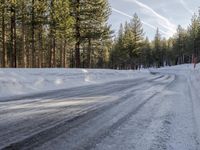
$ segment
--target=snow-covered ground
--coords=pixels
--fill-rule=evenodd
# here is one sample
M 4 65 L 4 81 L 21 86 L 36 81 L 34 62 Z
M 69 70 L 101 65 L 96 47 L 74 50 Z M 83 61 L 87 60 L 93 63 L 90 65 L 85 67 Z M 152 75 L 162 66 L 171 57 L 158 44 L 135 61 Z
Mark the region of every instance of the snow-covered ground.
M 32 92 L 36 92 L 44 91 L 40 94 L 34 94 L 30 96 L 15 97 L 5 98 L 0 98 L 0 149 L 14 149 L 61 150 L 65 149 L 70 150 L 200 150 L 200 63 L 195 70 L 191 64 L 182 65 L 157 69 L 150 69 L 153 75 L 146 70 L 140 71 L 91 70 L 74 69 L 64 70 L 55 69 L 51 70 L 14 70 L 10 69 L 1 70 L 1 80 L 7 87 L 1 86 L 7 96 L 14 94 L 19 94 L 13 92 L 11 81 L 16 81 L 15 90 L 21 93 L 30 94 L 29 90 L 36 89 Z M 40 78 L 42 81 L 39 87 L 36 83 Z M 62 89 L 60 90 L 46 92 L 42 89 L 49 90 Z M 25 88 L 18 89 L 18 84 Z M 11 79 L 15 79 L 8 82 L 6 79 Z M 53 87 L 57 84 L 61 86 Z M 77 88 L 69 88 L 75 86 Z
M 148 72 L 148 70 L 133 71 L 134 70 L 124 71 L 117 70 L 101 69 L 0 69 L 0 98 L 9 96 L 18 95 L 29 94 L 34 93 L 43 92 L 51 90 L 63 89 L 87 85 L 103 83 L 112 81 L 138 78 L 140 76 L 147 76 Z

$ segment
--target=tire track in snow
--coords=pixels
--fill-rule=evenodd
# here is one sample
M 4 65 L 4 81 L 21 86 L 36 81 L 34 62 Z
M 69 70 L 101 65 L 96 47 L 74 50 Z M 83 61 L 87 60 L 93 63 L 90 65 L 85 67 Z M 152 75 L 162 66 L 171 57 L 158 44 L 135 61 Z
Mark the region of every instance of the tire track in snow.
M 192 107 L 193 119 L 192 117 L 194 125 L 194 130 L 197 132 L 194 132 L 194 136 L 196 144 L 196 150 L 199 150 L 200 148 L 200 132 L 199 127 L 200 123 L 199 116 L 200 110 L 199 112 L 200 102 L 199 103 L 200 98 L 199 95 L 193 91 L 198 91 L 198 90 L 195 86 L 191 79 L 191 76 L 190 76 L 188 77 L 187 78 L 188 86 L 189 96 L 191 101 Z
M 126 122 L 132 115 L 137 114 L 138 111 L 146 104 L 156 95 L 160 92 L 154 92 L 140 102 L 136 97 L 134 102 L 132 100 L 135 97 L 130 97 L 120 105 L 116 106 L 112 108 L 114 110 L 109 110 L 100 116 L 98 116 L 91 120 L 89 120 L 85 123 L 86 125 L 82 125 L 78 127 L 68 132 L 71 132 L 67 134 L 74 136 L 72 140 L 71 137 L 63 137 L 60 139 L 70 139 L 66 145 L 64 146 L 69 148 L 67 149 L 83 150 L 88 150 L 94 148 L 96 144 L 100 142 L 103 139 L 110 134 L 116 129 Z M 116 112 L 117 114 L 112 114 L 115 116 L 111 116 L 111 118 L 109 118 L 109 113 L 114 113 L 112 112 L 118 110 L 122 110 L 122 108 L 124 108 L 129 109 L 120 113 L 118 111 Z M 94 121 L 95 123 L 96 121 L 98 125 L 102 125 L 100 127 L 96 126 L 93 130 L 91 129 L 84 129 L 84 127 L 85 126 L 89 128 L 90 128 L 88 125 L 92 126 L 91 128 L 93 128 Z M 81 134 L 88 135 L 83 137 L 82 136 L 84 135 L 79 135 L 81 130 L 84 130 L 88 130 L 83 132 L 86 132 Z M 60 145 L 59 142 L 60 140 L 56 140 L 59 141 L 55 144 L 55 141 L 53 142 L 55 145 Z M 77 141 L 81 143 L 80 144 L 76 143 L 73 143 L 73 141 Z M 45 146 L 38 149 L 44 149 L 48 147 L 49 146 L 45 147 Z M 130 106 L 133 105 L 134 107 L 133 102 L 136 106 L 133 108 Z M 117 119 L 116 115 L 118 116 L 122 115 L 121 117 Z M 136 100 L 140 104 L 136 104 Z M 62 148 L 58 148 L 58 149 L 62 149 L 65 147 L 60 147 Z M 58 147 L 54 147 L 54 149 L 57 148 Z M 107 121 L 104 119 L 107 118 Z M 81 127 L 82 126 L 83 126 L 82 129 L 81 128 Z M 51 143 L 52 142 L 48 143 L 51 144 Z M 164 85 L 167 86 L 169 85 Z
M 45 129 L 46 130 L 42 132 L 49 132 L 49 130 L 51 130 L 59 128 L 60 125 L 62 128 L 63 124 L 65 124 L 65 125 L 69 123 L 71 121 L 67 122 L 62 123 L 62 122 L 59 124 L 57 124 L 59 125 L 54 127 L 56 128 L 52 128 L 48 130 L 47 128 L 47 130 Z M 33 140 L 34 142 L 33 138 L 34 140 L 34 134 L 31 138 L 30 136 L 29 139 L 24 139 L 26 140 L 22 142 L 20 143 L 25 143 L 23 142 L 27 143 L 25 141 L 32 141 L 34 144 Z M 40 137 L 37 135 L 43 134 L 45 133 L 39 132 L 41 133 L 37 133 L 35 136 L 36 140 L 38 138 L 36 137 Z M 74 119 L 77 120 L 75 118 L 79 118 L 78 119 L 82 116 L 78 116 L 76 117 L 71 120 L 73 121 Z M 16 142 L 14 145 L 17 147 L 17 146 Z M 18 145 L 21 145 L 19 143 L 21 142 L 18 142 Z M 86 115 L 85 113 L 83 116 Z M 106 108 L 109 109 L 109 108 L 110 107 Z M 100 111 L 101 111 L 103 110 L 98 110 Z M 109 106 L 112 107 L 114 106 Z M 97 110 L 93 110 L 96 111 L 97 111 Z M 123 98 L 125 98 L 124 96 Z M 12 145 L 11 147 L 13 147 Z M 89 115 L 89 112 L 88 113 Z

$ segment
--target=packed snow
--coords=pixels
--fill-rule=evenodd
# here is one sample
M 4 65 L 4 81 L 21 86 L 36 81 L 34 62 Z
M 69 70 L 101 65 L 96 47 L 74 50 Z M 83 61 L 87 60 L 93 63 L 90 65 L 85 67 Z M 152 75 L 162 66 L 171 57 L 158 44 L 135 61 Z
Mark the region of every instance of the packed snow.
M 192 64 L 185 64 L 183 65 L 138 71 L 126 70 L 128 71 L 98 69 L 94 70 L 90 69 L 1 69 L 0 74 L 1 92 L 5 97 L 18 94 L 26 94 L 43 92 L 43 94 L 27 97 L 23 97 L 16 99 L 12 97 L 8 100 L 2 97 L 0 103 L 0 148 L 11 149 L 34 149 L 41 150 L 45 149 L 52 150 L 72 149 L 81 150 L 165 150 L 200 150 L 200 144 L 200 64 L 194 69 Z M 62 89 L 54 92 L 55 89 Z M 44 92 L 51 90 L 53 92 Z

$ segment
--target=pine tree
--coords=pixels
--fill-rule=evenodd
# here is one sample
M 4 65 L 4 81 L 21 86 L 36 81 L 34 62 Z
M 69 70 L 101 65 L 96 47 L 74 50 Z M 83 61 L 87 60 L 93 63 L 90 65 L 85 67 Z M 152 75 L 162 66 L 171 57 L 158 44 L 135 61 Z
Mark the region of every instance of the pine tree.
M 75 22 L 74 20 L 74 30 L 75 46 L 75 66 L 78 68 L 80 68 L 80 52 L 81 36 L 81 26 L 80 28 L 81 22 L 81 15 L 84 15 L 82 10 L 81 7 L 82 6 L 86 5 L 83 0 L 71 0 L 70 3 L 71 1 L 72 14 L 74 18 Z
M 89 31 L 86 37 L 87 37 L 89 41 L 95 41 L 96 45 L 96 48 L 98 51 L 92 53 L 96 53 L 97 57 L 97 63 L 102 64 L 103 67 L 104 59 L 104 54 L 106 50 L 109 46 L 105 46 L 110 44 L 107 43 L 111 43 L 109 41 L 111 32 L 110 28 L 111 27 L 107 25 L 107 21 L 110 14 L 110 7 L 107 0 L 94 0 L 96 1 L 92 1 L 91 6 L 91 13 L 92 15 L 90 19 L 89 29 L 88 32 Z M 90 67 L 91 65 L 91 50 L 94 51 L 94 49 L 92 49 L 92 44 L 90 44 L 88 43 L 87 59 L 88 65 L 87 63 L 87 67 Z M 85 32 L 87 33 L 87 31 Z M 100 66 L 99 64 L 98 66 Z M 94 67 L 94 64 L 93 65 Z
M 132 44 L 129 51 L 129 56 L 131 60 L 131 65 L 133 69 L 133 65 L 134 63 L 136 68 L 140 66 L 140 60 L 134 60 L 134 58 L 136 58 L 140 55 L 141 51 L 142 42 L 144 34 L 141 21 L 140 20 L 140 19 L 136 13 L 135 13 L 132 20 L 131 21 L 129 25 L 131 33 L 132 40 Z
M 16 0 L 11 0 L 10 7 L 11 21 L 10 25 L 11 23 L 10 31 L 11 29 L 11 42 L 10 40 L 11 48 L 11 57 L 10 55 L 11 63 L 11 67 L 16 68 L 17 66 L 17 46 L 16 39 L 17 41 L 16 37 L 17 39 L 16 26 Z
M 1 31 L 2 35 L 1 33 L 2 37 L 1 37 L 2 39 L 2 67 L 7 67 L 7 56 L 6 41 L 6 15 L 7 17 L 6 12 L 6 5 L 5 0 L 2 0 L 0 4 L 1 16 L 2 16 L 1 19 L 1 23 L 2 21 L 1 26 Z
M 164 66 L 163 65 L 162 58 L 162 54 L 161 50 L 162 52 L 161 45 L 161 35 L 158 28 L 157 28 L 154 40 L 154 55 L 157 68 L 158 67 Z
M 186 44 L 186 31 L 179 25 L 178 25 L 176 37 L 175 37 L 176 39 L 175 40 L 174 47 L 176 47 L 176 54 L 177 60 L 177 64 L 181 64 L 184 63 L 184 59 L 186 47 L 185 42 Z
M 191 49 L 193 49 L 193 54 L 195 58 L 197 54 L 197 43 L 198 43 L 197 41 L 198 31 L 200 24 L 198 17 L 196 14 L 194 14 L 191 20 L 191 25 L 189 27 L 190 41 Z
M 5 67 L 9 65 L 11 67 L 60 67 L 73 66 L 80 67 L 84 59 L 86 65 L 82 65 L 84 67 L 100 66 L 100 62 L 103 62 L 103 67 L 108 58 L 108 53 L 111 44 L 110 39 L 110 33 L 111 35 L 110 27 L 107 23 L 108 17 L 110 14 L 110 8 L 107 0 L 97 0 L 93 1 L 85 0 L 21 0 L 11 0 L 7 1 L 3 0 L 0 3 L 0 35 L 1 39 L 0 44 L 0 66 Z
M 152 61 L 151 56 L 152 58 L 152 53 L 149 40 L 147 36 L 146 38 L 143 42 L 142 45 L 142 49 L 140 57 L 141 61 L 141 62 L 143 65 L 143 67 L 147 68 L 151 66 L 152 65 Z

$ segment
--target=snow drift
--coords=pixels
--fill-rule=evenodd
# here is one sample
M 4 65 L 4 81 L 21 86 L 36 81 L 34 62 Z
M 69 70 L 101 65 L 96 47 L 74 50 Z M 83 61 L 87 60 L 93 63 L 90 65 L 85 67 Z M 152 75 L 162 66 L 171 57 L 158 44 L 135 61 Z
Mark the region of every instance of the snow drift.
M 126 71 L 120 70 L 98 69 L 0 69 L 0 97 L 4 97 L 16 95 L 28 94 L 42 92 L 51 90 L 62 89 L 85 85 L 103 83 L 118 80 L 122 80 L 140 77 L 148 74 L 148 70 L 136 71 L 130 70 Z
M 112 81 L 139 78 L 142 76 L 149 76 L 149 70 L 132 71 L 134 70 L 121 70 L 99 69 L 0 69 L 0 98 L 5 97 L 17 95 L 29 94 L 48 91 L 52 90 L 63 89 L 74 87 L 87 85 L 94 84 L 104 83 Z M 180 72 L 180 74 L 187 73 L 187 75 L 194 74 L 193 79 L 197 81 L 196 84 L 200 84 L 200 64 L 197 65 L 196 69 L 194 69 L 192 64 L 185 64 L 176 66 L 160 68 L 159 72 L 167 73 L 175 71 L 176 74 Z M 149 69 L 156 72 L 159 70 L 157 69 Z M 198 86 L 200 85 L 195 85 Z

